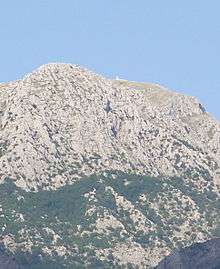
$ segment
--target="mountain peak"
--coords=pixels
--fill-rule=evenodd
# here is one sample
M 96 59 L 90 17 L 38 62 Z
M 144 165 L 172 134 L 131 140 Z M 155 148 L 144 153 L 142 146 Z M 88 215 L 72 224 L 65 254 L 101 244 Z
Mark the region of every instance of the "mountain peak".
M 201 105 L 195 98 L 172 92 L 157 85 L 133 82 L 108 80 L 76 65 L 51 63 L 41 66 L 18 83 L 17 87 L 4 86 L 11 91 L 6 91 L 0 100 L 6 102 L 1 109 L 2 143 L 7 145 L 0 159 L 0 164 L 4 173 L 0 174 L 2 181 L 7 174 L 14 178 L 18 184 L 37 186 L 47 184 L 49 179 L 52 175 L 61 177 L 63 183 L 69 180 L 68 169 L 62 175 L 57 169 L 57 162 L 61 166 L 67 166 L 74 162 L 81 162 L 85 156 L 90 159 L 99 156 L 96 165 L 84 164 L 82 170 L 78 169 L 73 179 L 78 178 L 81 173 L 90 174 L 107 168 L 121 170 L 125 172 L 135 169 L 140 173 L 149 173 L 153 176 L 165 175 L 176 176 L 184 175 L 188 170 L 206 169 L 207 173 L 218 181 L 219 176 L 218 172 L 220 151 L 219 132 L 220 128 L 218 123 L 202 109 Z M 17 161 L 9 163 L 9 159 L 13 160 L 16 155 Z M 51 172 L 49 167 L 54 166 L 55 171 Z M 57 158 L 65 153 L 67 157 Z M 22 176 L 28 174 L 28 181 Z M 23 148 L 29 145 L 28 152 Z M 37 175 L 38 181 L 34 180 Z M 119 159 L 124 156 L 123 161 Z
M 71 72 L 71 69 L 77 69 L 86 70 L 78 65 L 65 63 L 56 62 L 52 62 L 50 63 L 44 64 L 40 66 L 35 70 L 31 73 L 40 72 L 45 72 L 49 71 L 54 72 L 58 72 L 58 71 L 62 72 L 66 71 L 67 73 Z
M 52 268 L 63 268 L 64 263 L 69 268 L 120 268 L 151 268 L 157 265 L 160 260 L 176 248 L 211 238 L 218 233 L 219 225 L 220 141 L 220 125 L 209 115 L 195 98 L 174 92 L 155 84 L 134 82 L 123 80 L 110 80 L 78 66 L 74 65 L 54 63 L 42 66 L 19 81 L 0 85 L 0 192 L 1 228 L 2 234 L 0 241 L 9 252 L 14 253 L 30 268 L 29 261 L 36 268 L 46 268 L 49 261 Z M 54 263 L 60 263 L 60 267 L 55 267 Z

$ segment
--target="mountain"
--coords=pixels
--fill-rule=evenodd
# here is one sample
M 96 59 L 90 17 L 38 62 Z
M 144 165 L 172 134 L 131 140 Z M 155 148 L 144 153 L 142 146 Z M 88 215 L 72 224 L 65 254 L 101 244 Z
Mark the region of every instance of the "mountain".
M 184 249 L 182 249 L 178 251 L 176 251 L 171 255 L 167 257 L 161 262 L 160 263 L 156 269 L 219 269 L 220 267 L 220 238 L 218 239 L 213 239 L 208 241 L 204 243 L 198 243 Z
M 0 85 L 0 182 L 0 222 L 1 236 L 0 241 L 22 266 L 33 269 L 44 268 L 153 268 L 166 256 L 175 249 L 220 236 L 219 210 L 220 160 L 220 125 L 206 112 L 204 107 L 194 98 L 173 92 L 158 85 L 117 80 L 106 79 L 78 66 L 67 64 L 47 64 L 27 75 L 21 80 Z

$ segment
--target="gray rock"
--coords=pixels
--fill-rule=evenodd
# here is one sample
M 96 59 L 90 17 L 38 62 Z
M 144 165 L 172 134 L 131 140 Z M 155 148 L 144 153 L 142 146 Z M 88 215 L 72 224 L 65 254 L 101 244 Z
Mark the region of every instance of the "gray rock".
M 82 174 L 89 175 L 108 169 L 114 169 L 126 172 L 133 172 L 155 176 L 181 176 L 189 180 L 189 172 L 193 172 L 199 177 L 196 183 L 199 188 L 207 189 L 211 183 L 218 185 L 220 178 L 220 125 L 209 115 L 195 98 L 176 93 L 154 84 L 139 83 L 120 80 L 108 80 L 80 67 L 66 64 L 49 64 L 41 67 L 19 81 L 0 85 L 0 181 L 4 181 L 7 176 L 14 179 L 17 185 L 27 190 L 42 188 L 57 188 L 68 183 L 74 183 Z M 208 186 L 201 174 L 205 174 L 210 182 Z

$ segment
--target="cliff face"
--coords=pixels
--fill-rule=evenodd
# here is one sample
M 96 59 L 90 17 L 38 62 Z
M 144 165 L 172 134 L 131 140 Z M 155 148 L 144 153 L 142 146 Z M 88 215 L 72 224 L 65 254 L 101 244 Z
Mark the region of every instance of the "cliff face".
M 220 268 L 220 239 L 214 239 L 203 243 L 198 243 L 189 247 L 180 250 L 173 253 L 169 256 L 167 257 L 161 262 L 160 263 L 156 269 L 216 269 Z
M 80 67 L 67 64 L 47 64 L 18 81 L 0 85 L 0 182 L 0 209 L 2 213 L 0 217 L 1 241 L 9 251 L 19 254 L 25 261 L 27 252 L 42 268 L 52 262 L 59 263 L 60 268 L 74 264 L 75 268 L 100 266 L 110 268 L 127 266 L 143 268 L 156 266 L 160 260 L 177 247 L 182 247 L 211 238 L 218 233 L 220 157 L 220 125 L 210 116 L 196 99 L 173 92 L 157 85 L 116 80 L 108 80 Z

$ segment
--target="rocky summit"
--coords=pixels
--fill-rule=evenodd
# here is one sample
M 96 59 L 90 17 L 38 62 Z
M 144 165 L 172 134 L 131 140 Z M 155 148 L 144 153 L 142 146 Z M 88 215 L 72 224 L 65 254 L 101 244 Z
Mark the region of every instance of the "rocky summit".
M 4 247 L 5 253 L 13 256 L 21 268 L 51 268 L 55 269 L 100 268 L 154 268 L 161 260 L 175 249 L 220 236 L 219 212 L 220 208 L 219 194 L 220 182 L 220 124 L 208 114 L 198 99 L 174 92 L 155 84 L 131 82 L 124 80 L 109 80 L 76 65 L 64 64 L 47 64 L 30 73 L 20 80 L 0 85 L 0 229 L 1 233 L 0 242 Z

